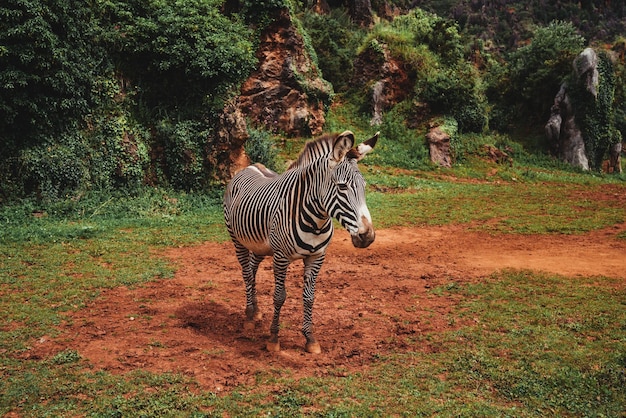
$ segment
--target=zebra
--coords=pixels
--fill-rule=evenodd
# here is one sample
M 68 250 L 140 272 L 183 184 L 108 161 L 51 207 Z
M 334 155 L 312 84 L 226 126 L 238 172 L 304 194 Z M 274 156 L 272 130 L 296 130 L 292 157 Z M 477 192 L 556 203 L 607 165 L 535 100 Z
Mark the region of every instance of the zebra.
M 267 351 L 280 352 L 279 333 L 280 310 L 286 298 L 285 279 L 288 267 L 295 260 L 302 259 L 304 263 L 303 306 L 303 320 L 302 333 L 306 340 L 305 350 L 310 353 L 321 353 L 321 348 L 313 334 L 312 316 L 316 279 L 324 261 L 326 251 L 333 234 L 333 217 L 350 233 L 353 245 L 358 248 L 366 248 L 375 240 L 375 233 L 365 198 L 365 181 L 357 166 L 357 162 L 373 149 L 378 139 L 379 132 L 353 149 L 356 140 L 352 132 L 346 131 L 340 134 L 327 134 L 306 143 L 298 158 L 280 175 L 260 164 L 251 165 L 237 173 L 227 185 L 224 196 L 224 213 L 226 226 L 235 248 L 237 258 L 241 266 L 246 292 L 244 330 L 254 330 L 256 320 L 260 320 L 262 316 L 258 308 L 255 277 L 260 263 L 265 257 L 272 256 L 275 284 L 273 297 L 274 313 L 270 328 L 270 337 L 266 345 Z

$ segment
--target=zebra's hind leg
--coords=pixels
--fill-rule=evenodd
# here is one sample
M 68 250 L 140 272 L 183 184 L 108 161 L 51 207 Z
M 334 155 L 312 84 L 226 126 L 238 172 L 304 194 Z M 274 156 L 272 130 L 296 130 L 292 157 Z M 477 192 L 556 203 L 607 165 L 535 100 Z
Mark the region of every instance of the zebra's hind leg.
M 249 263 L 251 271 L 252 277 L 251 281 L 253 289 L 253 299 L 252 312 L 249 314 L 247 305 L 246 312 L 247 318 L 251 319 L 253 328 L 254 326 L 254 321 L 258 321 L 262 319 L 262 313 L 258 308 L 256 292 L 256 276 L 258 269 L 259 265 L 265 257 L 250 252 L 250 258 Z
M 303 325 L 302 332 L 306 339 L 306 344 L 305 348 L 307 352 L 314 354 L 320 354 L 321 348 L 313 334 L 313 323 L 312 316 L 315 292 L 316 279 L 318 275 L 325 258 L 325 254 L 323 253 L 315 257 L 306 258 L 304 262 L 305 266 L 304 273 L 303 300 Z
M 290 261 L 286 258 L 282 258 L 275 255 L 273 264 L 274 268 L 275 283 L 274 296 L 274 312 L 272 322 L 270 329 L 270 338 L 266 345 L 267 351 L 274 352 L 280 351 L 280 345 L 278 336 L 280 319 L 280 312 L 286 298 L 285 281 L 287 271 Z
M 256 288 L 256 282 L 255 278 L 259 263 L 262 261 L 263 257 L 257 256 L 250 252 L 248 249 L 238 242 L 234 241 L 237 258 L 242 268 L 242 273 L 246 291 L 246 308 L 245 310 L 246 318 L 244 322 L 244 330 L 251 330 L 255 328 L 255 320 L 261 319 L 261 314 L 258 307 Z

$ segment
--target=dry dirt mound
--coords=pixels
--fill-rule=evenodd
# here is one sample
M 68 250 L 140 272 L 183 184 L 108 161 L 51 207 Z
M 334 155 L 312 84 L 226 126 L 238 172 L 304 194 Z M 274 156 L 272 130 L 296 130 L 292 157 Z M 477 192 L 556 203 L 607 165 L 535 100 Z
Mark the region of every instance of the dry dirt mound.
M 317 335 L 324 351 L 319 355 L 305 354 L 300 330 L 302 318 L 301 285 L 302 263 L 292 264 L 287 282 L 288 298 L 282 310 L 281 353 L 270 353 L 264 350 L 272 310 L 271 297 L 273 290 L 271 263 L 266 260 L 260 267 L 258 281 L 259 301 L 265 316 L 253 331 L 243 332 L 244 288 L 232 244 L 208 243 L 192 247 L 170 249 L 164 254 L 179 266 L 175 278 L 148 283 L 135 289 L 118 288 L 107 291 L 85 308 L 73 314 L 57 339 L 40 339 L 30 356 L 46 357 L 66 348 L 75 349 L 98 369 L 119 373 L 142 369 L 158 372 L 175 372 L 193 376 L 206 390 L 221 391 L 238 384 L 253 383 L 258 372 L 287 373 L 295 377 L 345 373 L 366 367 L 382 354 L 403 349 L 409 340 L 415 340 L 425 333 L 448 328 L 447 314 L 456 302 L 453 296 L 435 296 L 428 289 L 447 283 L 473 281 L 504 268 L 539 270 L 571 277 L 601 275 L 626 278 L 626 272 L 621 263 L 626 243 L 615 238 L 622 226 L 581 236 L 549 236 L 491 235 L 466 231 L 459 226 L 441 227 L 393 229 L 378 231 L 376 242 L 368 249 L 354 249 L 345 231 L 337 231 L 318 281 L 314 314 Z M 422 350 L 435 352 L 438 347 L 424 343 Z

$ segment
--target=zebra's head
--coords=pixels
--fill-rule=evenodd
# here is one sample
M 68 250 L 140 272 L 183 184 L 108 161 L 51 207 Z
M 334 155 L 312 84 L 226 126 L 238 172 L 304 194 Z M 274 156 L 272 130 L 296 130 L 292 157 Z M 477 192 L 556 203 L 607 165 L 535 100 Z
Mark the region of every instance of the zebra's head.
M 378 133 L 354 148 L 355 139 L 353 132 L 345 131 L 334 140 L 330 165 L 332 172 L 330 186 L 331 203 L 329 213 L 350 233 L 353 245 L 358 248 L 366 248 L 375 240 L 375 234 L 371 217 L 366 203 L 365 192 L 366 183 L 357 166 L 357 162 L 373 149 L 378 139 Z

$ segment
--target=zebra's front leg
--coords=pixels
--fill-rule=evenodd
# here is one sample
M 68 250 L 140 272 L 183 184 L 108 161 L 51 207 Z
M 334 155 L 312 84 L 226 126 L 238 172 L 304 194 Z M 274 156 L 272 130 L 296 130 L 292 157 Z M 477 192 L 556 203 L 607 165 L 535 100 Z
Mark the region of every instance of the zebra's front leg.
M 285 281 L 287 271 L 290 261 L 285 258 L 278 257 L 275 255 L 273 264 L 275 280 L 274 298 L 274 313 L 270 329 L 270 338 L 266 345 L 267 350 L 271 352 L 276 352 L 280 351 L 280 345 L 278 336 L 280 323 L 280 312 L 286 298 Z
M 325 254 L 306 258 L 304 261 L 305 266 L 304 273 L 303 300 L 303 325 L 302 332 L 306 340 L 306 344 L 305 348 L 307 352 L 317 354 L 321 352 L 321 348 L 313 334 L 313 322 L 312 318 L 315 292 L 316 279 L 318 275 L 325 258 Z

